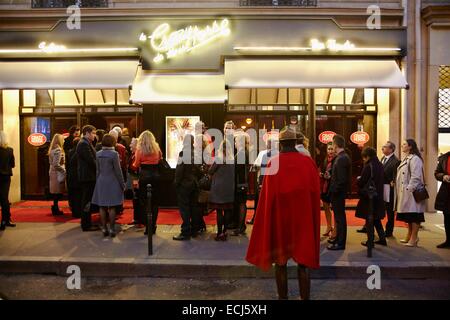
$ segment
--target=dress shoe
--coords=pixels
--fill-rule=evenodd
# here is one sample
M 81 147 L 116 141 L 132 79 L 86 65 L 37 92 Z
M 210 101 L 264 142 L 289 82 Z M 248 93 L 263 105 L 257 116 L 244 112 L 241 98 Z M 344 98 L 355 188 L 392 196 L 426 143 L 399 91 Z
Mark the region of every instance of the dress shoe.
M 186 241 L 191 239 L 191 237 L 183 235 L 184 234 L 180 234 L 176 236 L 173 236 L 173 240 L 180 241 Z
M 55 216 L 59 216 L 64 215 L 64 212 L 60 210 L 59 209 L 57 206 L 53 206 L 51 207 L 52 215 Z
M 374 244 L 382 245 L 383 246 L 387 246 L 387 242 L 384 238 L 384 240 L 379 239 L 381 240 L 374 241 Z
M 368 246 L 368 242 L 367 244 L 368 241 L 363 241 L 362 240 L 361 245 L 367 247 Z
M 388 238 L 393 237 L 393 233 L 386 233 L 385 236 L 386 237 Z
M 101 229 L 97 226 L 89 226 L 91 227 L 82 228 L 82 231 L 85 232 L 91 232 L 100 230 Z
M 116 232 L 114 230 L 110 229 L 109 234 L 111 238 L 114 238 L 116 236 Z
M 336 244 L 337 243 L 337 239 L 336 238 L 334 239 L 330 239 L 326 241 L 330 244 Z
M 6 223 L 2 222 L 1 221 L 0 227 L 0 231 L 2 231 L 6 229 Z
M 345 250 L 345 246 L 339 245 L 336 243 L 334 244 L 332 244 L 327 247 L 328 250 L 336 251 L 341 250 Z
M 438 245 L 437 244 L 437 248 L 442 248 L 440 249 L 446 248 L 450 248 L 450 242 L 446 242 L 442 243 Z
M 367 233 L 367 229 L 364 227 L 362 228 L 357 230 L 358 233 Z
M 8 227 L 16 227 L 16 224 L 15 224 L 10 221 L 9 221 L 5 223 L 5 226 Z
M 231 236 L 235 236 L 246 235 L 245 228 L 244 230 L 236 229 L 231 233 Z
M 227 239 L 227 234 L 225 233 L 220 233 L 222 234 L 217 234 L 215 238 L 213 239 L 216 241 L 226 241 Z

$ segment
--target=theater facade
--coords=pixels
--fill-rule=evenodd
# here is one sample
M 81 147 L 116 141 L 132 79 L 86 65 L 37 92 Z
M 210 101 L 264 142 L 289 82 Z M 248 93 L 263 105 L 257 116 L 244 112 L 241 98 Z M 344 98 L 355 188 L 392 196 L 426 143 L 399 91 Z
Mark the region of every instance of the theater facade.
M 222 129 L 224 121 L 231 120 L 241 129 L 278 129 L 290 125 L 305 133 L 310 142 L 310 150 L 318 163 L 324 158 L 327 139 L 334 133 L 344 135 L 352 158 L 354 179 L 363 167 L 359 153 L 363 145 L 375 147 L 378 151 L 387 139 L 399 144 L 402 137 L 400 126 L 409 84 L 406 77 L 407 33 L 401 22 L 401 16 L 388 17 L 381 29 L 369 29 L 362 18 L 347 17 L 295 14 L 285 11 L 250 14 L 246 11 L 213 10 L 209 13 L 184 10 L 184 14 L 157 13 L 117 15 L 91 14 L 81 20 L 80 29 L 73 29 L 69 16 L 50 23 L 43 18 L 33 20 L 26 28 L 8 27 L 0 29 L 0 88 L 3 131 L 7 132 L 19 164 L 15 171 L 10 200 L 45 198 L 48 184 L 48 171 L 45 154 L 52 134 L 66 132 L 71 125 L 92 124 L 98 128 L 109 129 L 116 124 L 129 128 L 130 134 L 136 136 L 147 128 L 154 133 L 170 163 L 174 162 L 179 146 L 179 129 L 191 130 L 196 121 L 204 121 L 208 127 Z

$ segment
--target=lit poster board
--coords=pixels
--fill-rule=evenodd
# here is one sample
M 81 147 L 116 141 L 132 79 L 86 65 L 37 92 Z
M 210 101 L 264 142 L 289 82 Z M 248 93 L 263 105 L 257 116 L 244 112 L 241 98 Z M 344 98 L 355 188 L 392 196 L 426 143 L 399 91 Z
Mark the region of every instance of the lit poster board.
M 182 149 L 183 145 L 183 140 L 186 134 L 190 134 L 194 135 L 195 125 L 200 120 L 200 116 L 166 116 L 166 158 L 171 168 L 175 168 L 178 160 L 179 153 Z

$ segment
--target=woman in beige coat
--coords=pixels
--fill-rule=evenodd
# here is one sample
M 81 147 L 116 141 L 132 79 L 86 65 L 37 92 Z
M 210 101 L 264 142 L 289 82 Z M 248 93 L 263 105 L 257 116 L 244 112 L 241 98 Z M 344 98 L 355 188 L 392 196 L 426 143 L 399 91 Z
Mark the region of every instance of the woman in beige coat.
M 396 197 L 395 206 L 397 213 L 397 220 L 408 223 L 408 233 L 405 239 L 400 241 L 410 247 L 416 247 L 419 241 L 418 234 L 421 222 L 425 222 L 424 216 L 425 206 L 425 201 L 416 202 L 412 193 L 424 184 L 423 169 L 423 161 L 419 150 L 416 143 L 413 139 L 408 139 L 402 143 L 402 151 L 406 156 L 398 167 L 395 187 Z
M 66 181 L 65 159 L 65 155 L 63 147 L 64 143 L 64 137 L 60 134 L 55 134 L 50 145 L 48 153 L 50 166 L 49 173 L 49 178 L 50 184 L 49 188 L 53 198 L 53 204 L 51 208 L 52 212 L 52 215 L 56 216 L 65 214 L 59 209 L 58 202 L 62 197 L 66 189 L 65 181 Z

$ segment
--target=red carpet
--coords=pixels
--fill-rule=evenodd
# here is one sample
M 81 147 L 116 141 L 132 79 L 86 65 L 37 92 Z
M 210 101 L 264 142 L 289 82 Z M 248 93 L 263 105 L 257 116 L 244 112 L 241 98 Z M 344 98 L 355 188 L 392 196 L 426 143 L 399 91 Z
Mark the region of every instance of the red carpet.
M 49 201 L 23 201 L 13 205 L 11 209 L 12 219 L 15 222 L 63 222 L 80 223 L 80 219 L 72 218 L 67 201 L 60 201 L 60 209 L 64 211 L 65 215 L 56 217 L 52 216 L 50 208 L 53 202 Z M 159 209 L 158 224 L 177 225 L 181 224 L 181 218 L 178 209 Z M 128 224 L 132 222 L 133 218 L 133 214 L 132 201 L 126 200 L 124 204 L 124 212 L 118 219 L 118 223 L 123 224 Z M 361 226 L 364 224 L 364 220 L 355 217 L 355 210 L 347 210 L 347 222 L 348 226 Z M 209 225 L 216 225 L 216 216 L 215 212 L 211 212 L 209 215 L 204 217 L 205 223 Z M 247 214 L 247 219 L 250 219 L 253 215 L 254 210 L 250 209 Z M 321 224 L 326 225 L 325 215 L 324 214 L 322 211 Z M 93 221 L 99 221 L 99 214 L 93 214 Z M 402 227 L 406 225 L 404 223 L 395 221 L 395 225 Z M 253 208 L 253 201 L 249 201 L 248 206 Z

